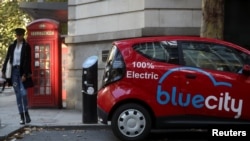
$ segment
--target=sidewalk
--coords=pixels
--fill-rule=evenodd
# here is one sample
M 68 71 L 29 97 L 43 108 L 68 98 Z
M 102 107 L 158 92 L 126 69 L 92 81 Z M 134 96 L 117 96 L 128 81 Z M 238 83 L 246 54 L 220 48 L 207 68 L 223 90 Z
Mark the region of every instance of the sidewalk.
M 19 123 L 20 117 L 18 113 L 16 102 L 16 100 L 14 92 L 12 88 L 6 88 L 4 92 L 0 94 L 0 140 L 4 138 L 26 126 L 53 127 L 66 127 L 71 128 L 98 127 L 103 127 L 107 126 L 100 123 L 92 124 L 86 124 L 82 122 L 82 112 L 77 110 L 65 109 L 29 109 L 29 111 L 31 118 L 32 122 L 26 125 L 20 125 Z

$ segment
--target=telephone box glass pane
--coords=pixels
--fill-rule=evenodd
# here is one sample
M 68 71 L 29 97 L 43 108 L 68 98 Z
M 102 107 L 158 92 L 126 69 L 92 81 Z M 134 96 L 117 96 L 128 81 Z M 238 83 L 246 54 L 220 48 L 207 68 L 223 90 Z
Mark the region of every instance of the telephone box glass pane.
M 35 45 L 35 52 L 39 52 L 39 45 Z
M 40 59 L 46 59 L 46 54 L 43 52 L 41 52 L 40 55 Z
M 46 90 L 46 95 L 51 95 L 51 91 L 50 87 L 47 87 Z
M 47 52 L 46 56 L 46 60 L 49 60 L 49 54 Z
M 50 63 L 48 62 L 44 62 L 47 64 L 45 65 L 47 70 L 48 69 L 50 68 Z
M 50 71 L 48 70 L 46 70 L 45 76 L 46 78 L 50 77 Z
M 40 87 L 40 95 L 44 95 L 44 90 L 45 88 L 44 87 Z
M 50 86 L 50 79 L 48 77 L 46 80 L 46 86 Z
M 40 45 L 40 52 L 44 52 L 44 46 L 42 45 Z
M 41 61 L 40 65 L 42 69 L 46 69 L 45 62 Z
M 48 52 L 50 51 L 50 46 L 48 45 L 45 46 L 45 51 Z
M 35 45 L 35 50 L 33 55 L 35 60 L 34 65 L 35 66 L 34 71 L 34 81 L 35 85 L 34 89 L 35 95 L 51 95 L 51 87 L 50 70 L 50 44 L 37 44 L 39 45 Z

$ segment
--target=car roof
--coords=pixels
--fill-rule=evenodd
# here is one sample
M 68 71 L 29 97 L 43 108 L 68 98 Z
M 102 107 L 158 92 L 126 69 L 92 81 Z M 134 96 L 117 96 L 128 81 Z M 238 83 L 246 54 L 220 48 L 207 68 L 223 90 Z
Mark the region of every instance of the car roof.
M 213 43 L 222 44 L 227 46 L 231 46 L 240 50 L 248 53 L 249 55 L 250 53 L 250 51 L 245 48 L 235 44 L 225 41 L 213 38 L 208 38 L 196 36 L 152 36 L 150 37 L 141 37 L 126 39 L 115 41 L 114 40 L 113 44 L 120 47 L 124 47 L 131 46 L 135 44 L 147 42 L 151 42 L 162 41 L 168 40 L 185 41 L 198 41 Z

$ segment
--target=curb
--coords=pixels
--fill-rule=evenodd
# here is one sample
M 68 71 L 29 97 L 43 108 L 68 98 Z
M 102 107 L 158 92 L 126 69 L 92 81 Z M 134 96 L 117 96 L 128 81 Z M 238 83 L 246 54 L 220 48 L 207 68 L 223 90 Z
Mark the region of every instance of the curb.
M 15 134 L 15 133 L 20 131 L 23 130 L 24 127 L 21 127 L 11 132 L 6 135 L 2 136 L 0 136 L 0 141 L 4 141 L 5 140 L 9 138 L 7 137 L 9 137 Z
M 112 128 L 108 125 L 92 124 L 93 125 L 89 124 L 87 125 L 39 125 L 41 126 L 37 125 L 33 125 L 22 127 L 25 128 L 30 127 L 30 128 L 34 127 L 48 129 L 55 129 L 59 128 L 67 130 L 71 130 L 76 129 L 80 130 L 83 129 L 81 130 L 88 129 L 92 130 L 95 129 L 108 129 Z
M 0 141 L 2 141 L 6 140 L 10 137 L 14 135 L 15 133 L 23 131 L 26 128 L 36 128 L 51 129 L 51 130 L 55 129 L 72 130 L 84 130 L 88 129 L 90 130 L 99 129 L 97 130 L 102 129 L 110 129 L 110 126 L 109 125 L 93 124 L 88 124 L 86 125 L 24 125 L 24 126 L 17 129 L 11 132 L 6 135 L 2 136 L 0 136 Z

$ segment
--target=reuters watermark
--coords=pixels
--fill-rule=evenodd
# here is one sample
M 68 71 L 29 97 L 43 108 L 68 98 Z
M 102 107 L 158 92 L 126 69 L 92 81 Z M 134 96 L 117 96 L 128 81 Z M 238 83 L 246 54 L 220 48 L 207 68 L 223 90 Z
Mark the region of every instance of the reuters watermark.
M 244 137 L 248 136 L 248 134 L 246 130 L 238 130 L 230 129 L 226 130 L 222 129 L 212 129 L 211 132 L 211 136 L 214 137 Z

